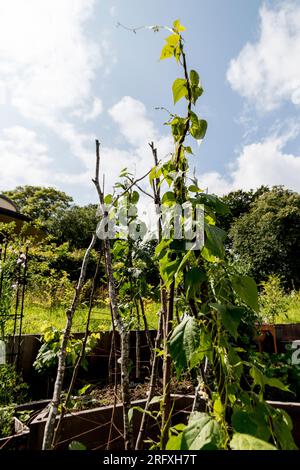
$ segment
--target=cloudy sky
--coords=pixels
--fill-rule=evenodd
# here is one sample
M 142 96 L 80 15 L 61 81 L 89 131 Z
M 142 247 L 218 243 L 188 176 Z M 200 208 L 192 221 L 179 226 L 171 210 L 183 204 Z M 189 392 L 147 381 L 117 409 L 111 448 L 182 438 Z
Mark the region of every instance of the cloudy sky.
M 153 163 L 147 142 L 154 140 L 163 159 L 172 148 L 168 127 L 164 126 L 167 116 L 155 107 L 165 107 L 172 111 L 171 85 L 181 72 L 174 62 L 158 60 L 165 34 L 142 29 L 136 34 L 115 26 L 118 22 L 130 27 L 159 24 L 168 26 L 178 17 L 187 29 L 185 36 L 189 65 L 199 71 L 205 92 L 199 101 L 197 112 L 208 121 L 208 132 L 200 147 L 195 143 L 191 166 L 195 167 L 202 187 L 219 194 L 238 188 L 254 188 L 263 184 L 281 184 L 300 192 L 300 0 L 185 0 L 25 0 L 0 0 L 0 192 L 22 184 L 51 185 L 70 193 L 76 202 L 82 204 L 96 201 L 96 195 L 90 180 L 94 165 L 94 141 L 97 136 L 101 142 L 103 168 L 108 188 L 121 169 L 128 166 L 139 176 Z

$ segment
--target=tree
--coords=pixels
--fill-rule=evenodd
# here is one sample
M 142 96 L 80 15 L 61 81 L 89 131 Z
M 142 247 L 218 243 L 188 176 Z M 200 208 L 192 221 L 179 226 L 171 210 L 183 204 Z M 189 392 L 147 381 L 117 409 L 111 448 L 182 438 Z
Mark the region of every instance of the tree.
M 65 210 L 70 207 L 73 200 L 69 195 L 52 187 L 45 187 L 24 185 L 26 186 L 18 186 L 13 190 L 2 192 L 5 195 L 15 202 L 21 212 L 33 219 L 33 221 L 44 228 L 51 229 L 52 224 L 61 210 Z
M 230 228 L 234 221 L 244 214 L 249 212 L 251 208 L 251 204 L 257 200 L 260 196 L 269 190 L 269 188 L 265 186 L 262 186 L 256 190 L 250 189 L 249 191 L 239 190 L 233 191 L 222 197 L 221 199 L 227 206 L 230 210 L 225 214 L 219 215 L 218 219 L 220 227 L 224 230 L 228 232 Z
M 57 217 L 52 222 L 50 229 L 51 234 L 54 236 L 54 241 L 59 244 L 69 242 L 70 248 L 83 248 L 87 247 L 90 241 L 92 233 L 94 232 L 97 221 L 96 210 L 97 212 L 97 205 L 93 204 L 89 204 L 89 205 L 82 207 L 76 205 L 66 208 L 66 210 L 60 209 L 57 213 Z
M 265 280 L 270 274 L 276 274 L 283 277 L 287 288 L 299 288 L 300 284 L 300 195 L 282 187 L 275 187 L 264 193 L 251 204 L 250 212 L 245 214 L 236 220 L 230 230 L 230 236 L 232 240 L 234 254 L 246 263 L 250 265 L 251 273 L 257 281 Z

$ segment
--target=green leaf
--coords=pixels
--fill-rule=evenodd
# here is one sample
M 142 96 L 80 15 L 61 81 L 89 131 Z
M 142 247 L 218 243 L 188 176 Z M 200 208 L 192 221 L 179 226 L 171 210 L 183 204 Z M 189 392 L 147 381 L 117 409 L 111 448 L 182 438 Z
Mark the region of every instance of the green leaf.
M 163 396 L 154 396 L 151 400 L 149 404 L 149 405 L 153 405 L 159 403 L 163 400 Z
M 232 275 L 231 280 L 233 289 L 240 298 L 243 301 L 251 308 L 258 313 L 259 308 L 258 299 L 258 294 L 257 287 L 255 281 L 251 277 L 242 275 Z
M 171 202 L 171 206 L 176 200 L 175 197 L 175 195 L 172 191 L 168 191 L 163 195 L 162 200 L 162 204 L 170 205 Z
M 280 409 L 274 409 L 275 412 L 272 417 L 272 423 L 274 431 L 277 441 L 279 441 L 282 450 L 299 450 L 295 443 L 291 431 L 292 431 L 293 425 L 290 417 L 284 410 Z
M 260 390 L 264 390 L 265 384 L 264 375 L 256 366 L 252 366 L 250 370 L 250 374 L 253 379 L 255 385 L 257 385 L 262 389 Z
M 257 429 L 257 425 L 253 419 L 252 418 L 253 413 L 252 410 L 250 412 L 239 410 L 234 410 L 231 420 L 232 425 L 234 430 L 238 433 L 247 433 L 252 435 L 256 435 Z
M 229 207 L 224 203 L 217 197 L 217 196 L 209 194 L 203 193 L 202 194 L 198 196 L 197 201 L 208 206 L 214 210 L 216 212 L 221 215 L 225 215 L 229 213 Z
M 202 140 L 204 137 L 206 133 L 207 129 L 207 121 L 198 119 L 197 115 L 195 113 L 191 112 L 191 119 L 190 134 L 197 140 Z
M 68 449 L 72 451 L 75 450 L 85 450 L 87 449 L 85 445 L 84 445 L 78 441 L 73 441 L 69 444 Z
M 130 408 L 128 412 L 128 420 L 130 424 L 131 422 L 133 417 L 133 413 L 134 409 L 132 408 Z
M 113 198 L 111 194 L 107 194 L 104 199 L 104 203 L 106 204 L 110 204 L 112 202 Z
M 232 450 L 277 450 L 274 446 L 262 440 L 248 434 L 238 433 L 234 433 L 233 437 L 230 443 L 230 446 Z
M 209 415 L 207 413 L 195 412 L 190 417 L 188 425 L 182 434 L 181 450 L 216 450 L 221 448 L 224 437 L 222 430 L 218 422 Z
M 185 31 L 186 29 L 183 25 L 182 26 L 179 19 L 178 19 L 173 22 L 173 29 L 177 32 Z
M 131 195 L 131 202 L 132 204 L 136 204 L 139 200 L 139 193 L 137 191 L 133 191 L 133 193 Z
M 262 392 L 267 384 L 268 386 L 279 389 L 283 391 L 289 391 L 289 387 L 276 378 L 272 378 L 268 377 L 265 375 L 263 373 L 259 368 L 254 365 L 253 364 L 250 370 L 250 374 L 253 379 L 255 385 L 257 385 L 261 388 Z
M 80 396 L 84 395 L 88 389 L 92 387 L 92 385 L 90 384 L 86 384 L 85 386 L 81 388 L 78 392 Z
M 181 260 L 179 259 L 169 261 L 168 256 L 167 254 L 164 258 L 160 259 L 160 271 L 161 275 L 166 287 L 169 287 L 172 282 L 174 279 L 176 273 L 181 262 Z
M 172 426 L 171 430 L 183 431 L 186 427 L 186 424 L 180 423 L 178 424 L 177 424 L 174 426 Z
M 280 379 L 276 378 L 273 378 L 265 377 L 265 384 L 271 387 L 279 389 L 283 391 L 290 391 L 289 387 L 283 383 Z
M 151 185 L 153 181 L 153 180 L 160 177 L 162 173 L 162 169 L 158 167 L 154 166 L 156 167 L 153 167 L 149 174 L 149 179 Z
M 206 275 L 204 271 L 197 267 L 193 267 L 186 272 L 184 276 L 184 283 L 186 291 L 186 297 L 188 298 L 195 297 L 199 292 L 201 284 L 206 280 Z
M 190 146 L 186 146 L 185 149 L 186 153 L 191 154 L 193 154 L 192 148 Z
M 168 248 L 172 241 L 172 239 L 162 239 L 160 243 L 156 246 L 155 251 L 156 258 L 159 259 L 164 258 L 167 252 Z
M 199 347 L 200 339 L 200 329 L 197 320 L 193 317 L 188 316 L 183 319 L 181 323 L 175 327 L 169 341 L 169 350 L 172 358 L 173 358 L 178 375 L 183 370 L 189 367 L 191 359 Z
M 169 123 L 171 125 L 173 137 L 174 137 L 175 141 L 179 140 L 179 139 L 183 133 L 186 122 L 186 120 L 185 118 L 181 118 L 177 116 Z
M 193 124 L 190 128 L 190 134 L 197 140 L 202 140 L 205 136 L 207 128 L 207 122 L 204 120 L 198 120 L 200 121 L 196 124 Z
M 220 398 L 217 398 L 214 402 L 213 407 L 213 411 L 216 417 L 218 417 L 222 416 L 224 412 L 224 408 L 222 402 Z
M 199 80 L 200 81 L 199 75 L 195 70 L 191 70 L 190 73 L 190 79 L 191 85 L 196 86 L 200 85 L 199 84 Z
M 188 188 L 189 191 L 194 192 L 202 192 L 202 190 L 195 185 L 190 185 Z
M 190 83 L 192 98 L 193 104 L 195 104 L 197 100 L 202 94 L 203 93 L 203 89 L 200 84 L 199 86 L 200 81 L 198 73 L 194 70 L 191 70 L 190 75 Z
M 184 256 L 181 261 L 181 262 L 178 267 L 176 274 L 177 277 L 183 269 L 191 258 L 192 258 L 193 254 L 192 251 L 188 251 Z M 177 240 L 174 240 L 171 244 L 171 248 L 176 249 L 176 246 L 174 242 Z M 181 248 L 179 244 L 179 249 Z M 180 241 L 179 242 L 180 244 Z
M 238 335 L 238 327 L 240 323 L 242 317 L 244 313 L 244 309 L 239 307 L 230 306 L 214 303 L 210 306 L 219 312 L 220 316 L 224 327 L 236 340 Z
M 165 40 L 169 46 L 176 47 L 178 45 L 180 38 L 179 34 L 177 33 L 171 35 L 166 38 L 165 39 Z
M 179 450 L 181 449 L 183 433 L 179 433 L 178 435 L 171 435 L 166 445 L 166 450 Z
M 170 46 L 169 44 L 165 44 L 162 49 L 161 53 L 160 60 L 163 60 L 168 58 L 173 57 L 174 53 L 174 46 Z
M 186 80 L 184 79 L 179 78 L 175 80 L 172 86 L 173 96 L 174 104 L 175 104 L 182 98 L 186 96 L 187 96 L 188 90 L 187 92 Z
M 197 104 L 196 103 L 198 99 L 203 93 L 203 89 L 200 87 L 191 87 L 192 100 L 193 104 Z M 205 127 L 205 132 L 202 138 L 204 138 L 205 133 L 206 133 L 207 126 L 207 122 L 205 121 L 200 121 Z
M 150 410 L 146 410 L 143 408 L 139 406 L 133 406 L 135 407 L 131 407 L 128 412 L 128 418 L 129 422 L 131 422 L 133 417 L 133 414 L 134 410 L 141 412 L 139 413 L 144 413 L 153 418 L 155 417 L 155 412 L 151 412 Z
M 126 177 L 128 174 L 128 170 L 127 168 L 123 168 L 121 171 L 119 176 L 122 177 Z
M 216 226 L 205 223 L 205 246 L 209 252 L 211 254 L 219 259 L 223 259 L 225 255 L 224 245 L 223 244 L 226 237 L 226 232 Z
M 220 262 L 220 258 L 212 254 L 208 248 L 204 246 L 201 251 L 201 254 L 202 258 L 211 263 L 216 263 Z
M 264 402 L 260 402 L 258 401 L 254 407 L 250 407 L 250 403 L 246 404 L 247 408 L 251 413 L 251 419 L 255 422 L 256 426 L 256 433 L 250 433 L 261 439 L 268 442 L 271 436 L 270 427 L 270 412 L 275 409 L 271 407 Z M 249 434 L 249 430 L 244 432 Z

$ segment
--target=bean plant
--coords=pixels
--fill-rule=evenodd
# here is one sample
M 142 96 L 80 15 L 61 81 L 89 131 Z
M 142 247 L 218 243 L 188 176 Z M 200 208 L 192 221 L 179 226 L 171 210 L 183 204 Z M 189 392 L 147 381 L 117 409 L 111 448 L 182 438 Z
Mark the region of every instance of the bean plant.
M 172 216 L 166 233 L 161 215 L 157 221 L 158 243 L 155 250 L 155 259 L 159 274 L 160 309 L 158 331 L 153 350 L 152 370 L 145 408 L 137 411 L 142 413 L 141 426 L 135 443 L 132 422 L 134 411 L 130 404 L 129 377 L 130 370 L 129 349 L 129 330 L 133 311 L 138 315 L 137 303 L 142 297 L 142 286 L 137 277 L 138 262 L 133 241 L 102 239 L 113 324 L 121 336 L 121 356 L 120 360 L 125 450 L 143 448 L 147 433 L 147 417 L 155 417 L 160 428 L 159 439 L 152 443 L 152 448 L 177 450 L 256 449 L 296 449 L 292 436 L 291 418 L 282 410 L 271 407 L 264 399 L 265 387 L 272 387 L 285 391 L 289 388 L 276 377 L 268 377 L 258 364 L 250 362 L 243 344 L 244 325 L 259 313 L 257 286 L 252 278 L 236 270 L 227 262 L 224 246 L 226 233 L 217 226 L 218 216 L 224 216 L 229 208 L 216 196 L 203 191 L 196 177 L 189 171 L 189 158 L 192 153 L 192 141 L 201 142 L 207 133 L 207 121 L 197 114 L 197 105 L 203 91 L 198 71 L 189 69 L 183 35 L 184 27 L 177 19 L 171 28 L 156 26 L 150 28 L 157 32 L 163 29 L 168 31 L 161 54 L 161 60 L 174 59 L 181 74 L 172 85 L 174 105 L 179 101 L 185 101 L 185 115 L 169 112 L 168 125 L 173 138 L 174 149 L 167 161 L 161 160 L 154 143 L 149 144 L 155 165 L 142 177 L 136 178 L 125 170 L 121 172 L 122 182 L 116 184 L 116 193 L 105 195 L 100 183 L 100 143 L 96 140 L 96 169 L 94 182 L 99 198 L 99 216 L 103 223 L 111 213 L 104 207 L 109 205 L 112 211 L 126 198 L 128 203 L 137 204 L 141 190 L 140 183 L 147 176 L 152 189 L 151 200 Z M 96 230 L 85 257 L 72 305 L 66 312 L 67 320 L 60 348 L 58 370 L 53 398 L 45 431 L 43 449 L 53 448 L 54 423 L 58 413 L 71 326 L 84 281 L 89 254 L 95 243 Z M 187 424 L 172 425 L 172 413 L 171 380 L 175 372 L 178 378 L 187 371 L 197 378 L 193 410 Z M 154 396 L 158 358 L 163 359 L 163 396 Z M 192 231 L 187 224 L 186 217 L 176 211 L 179 207 L 189 209 L 195 223 Z M 131 212 L 129 223 L 141 224 L 136 213 Z M 178 228 L 189 233 L 189 237 L 178 236 Z M 153 403 L 159 404 L 159 410 L 155 412 L 150 408 Z
M 168 338 L 165 356 L 170 355 L 171 361 L 165 361 L 165 368 L 174 366 L 178 376 L 187 370 L 197 370 L 201 396 L 205 403 L 205 411 L 194 411 L 191 415 L 187 426 L 172 428 L 170 424 L 169 384 L 165 382 L 162 404 L 162 423 L 160 449 L 296 449 L 291 432 L 292 426 L 290 418 L 284 411 L 273 408 L 264 401 L 265 386 L 287 389 L 278 378 L 269 378 L 254 364 L 247 362 L 245 352 L 239 345 L 239 325 L 249 309 L 258 310 L 257 286 L 252 278 L 235 273 L 228 267 L 224 248 L 225 232 L 216 226 L 217 216 L 226 213 L 227 207 L 215 196 L 203 192 L 195 179 L 191 181 L 188 170 L 188 159 L 192 149 L 186 144 L 187 138 L 200 141 L 205 137 L 207 122 L 196 114 L 195 107 L 203 92 L 198 72 L 188 68 L 182 33 L 185 29 L 178 20 L 173 23 L 172 33 L 166 38 L 160 59 L 174 58 L 182 72 L 182 76 L 174 81 L 172 88 L 174 101 L 186 100 L 186 115 L 171 114 L 169 122 L 174 141 L 174 152 L 168 162 L 154 167 L 150 174 L 150 179 L 158 178 L 161 184 L 165 180 L 169 187 L 161 199 L 171 205 L 189 202 L 194 209 L 200 203 L 204 208 L 204 247 L 200 250 L 187 250 L 175 238 L 163 239 L 155 250 L 162 279 L 167 292 L 168 302 L 165 323 L 165 334 Z M 175 290 L 185 304 L 182 320 L 175 326 L 173 311 Z M 214 377 L 213 385 L 208 384 L 202 364 L 207 357 Z

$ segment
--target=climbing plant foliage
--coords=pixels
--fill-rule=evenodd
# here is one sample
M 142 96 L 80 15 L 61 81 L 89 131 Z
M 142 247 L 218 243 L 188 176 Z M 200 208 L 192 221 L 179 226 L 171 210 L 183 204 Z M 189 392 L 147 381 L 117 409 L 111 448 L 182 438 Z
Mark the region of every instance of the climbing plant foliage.
M 179 324 L 174 321 L 165 353 L 170 355 L 178 376 L 188 370 L 197 375 L 204 405 L 205 412 L 196 411 L 191 414 L 188 424 L 169 427 L 167 449 L 207 450 L 212 449 L 262 449 L 271 450 L 296 448 L 291 432 L 292 428 L 291 420 L 285 412 L 273 408 L 264 401 L 264 390 L 266 385 L 281 389 L 287 389 L 278 379 L 267 378 L 260 369 L 247 362 L 247 354 L 239 342 L 239 329 L 242 321 L 246 321 L 250 310 L 258 312 L 258 298 L 256 284 L 252 278 L 233 272 L 226 261 L 224 246 L 226 233 L 216 225 L 217 216 L 226 214 L 228 209 L 216 196 L 205 193 L 200 187 L 195 177 L 190 177 L 188 162 L 193 140 L 200 141 L 205 137 L 208 125 L 196 108 L 203 89 L 198 72 L 188 69 L 183 34 L 185 28 L 177 19 L 169 29 L 173 32 L 166 37 L 160 59 L 175 59 L 181 75 L 173 81 L 172 90 L 174 104 L 180 101 L 186 101 L 186 115 L 171 114 L 168 121 L 174 142 L 174 151 L 170 159 L 153 167 L 149 175 L 150 183 L 156 180 L 162 188 L 166 188 L 162 195 L 162 202 L 170 207 L 188 202 L 195 208 L 200 204 L 204 207 L 204 246 L 197 250 L 187 250 L 184 241 L 175 239 L 174 230 L 169 238 L 162 239 L 156 249 L 156 258 L 164 285 L 170 297 L 175 292 L 181 307 Z M 203 361 L 208 358 L 210 375 L 203 372 Z

